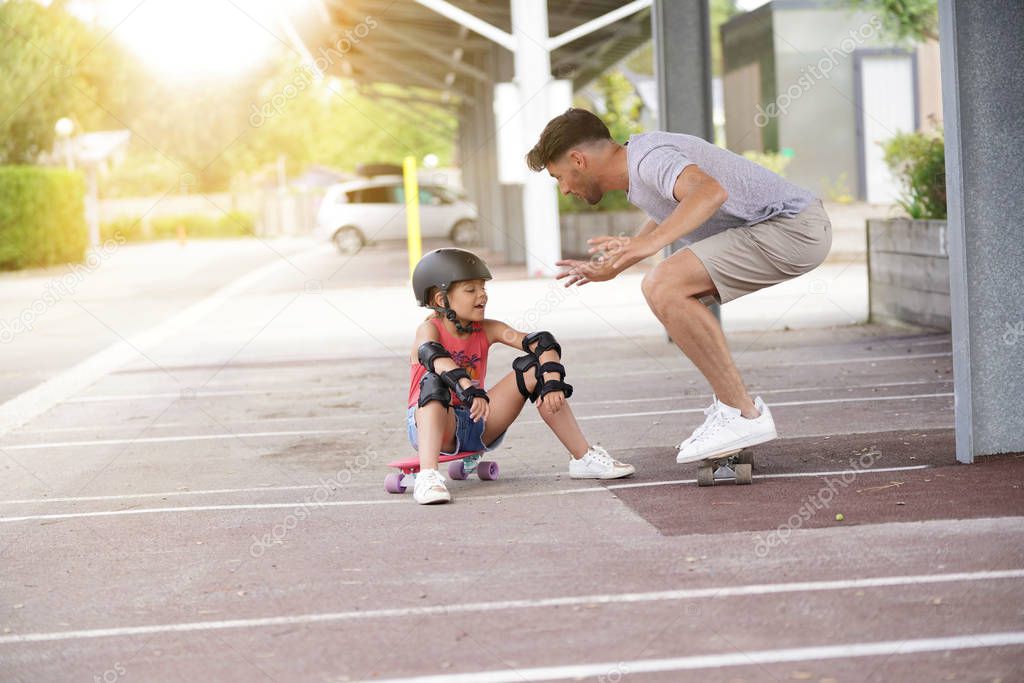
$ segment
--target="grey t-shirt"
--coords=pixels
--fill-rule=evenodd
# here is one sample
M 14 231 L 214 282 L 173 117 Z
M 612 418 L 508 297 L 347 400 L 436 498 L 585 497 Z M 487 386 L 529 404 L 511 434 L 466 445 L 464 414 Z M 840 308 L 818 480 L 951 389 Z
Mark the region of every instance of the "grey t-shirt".
M 660 132 L 631 135 L 626 147 L 629 184 L 627 199 L 659 223 L 665 220 L 679 204 L 673 193 L 676 180 L 683 169 L 692 164 L 717 180 L 728 193 L 728 199 L 708 221 L 681 239 L 686 245 L 730 228 L 759 223 L 778 215 L 792 217 L 797 215 L 815 198 L 813 194 L 746 158 L 711 144 L 697 136 Z

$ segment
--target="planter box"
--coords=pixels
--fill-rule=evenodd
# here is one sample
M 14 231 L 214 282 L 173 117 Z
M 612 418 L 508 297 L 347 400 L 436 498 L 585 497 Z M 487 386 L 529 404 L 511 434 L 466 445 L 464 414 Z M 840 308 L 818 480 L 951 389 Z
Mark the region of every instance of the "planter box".
M 949 269 L 947 245 L 947 224 L 945 220 L 876 219 L 867 221 L 867 256 L 869 287 L 869 315 L 871 321 L 892 324 L 907 324 L 950 331 L 950 308 Z
M 562 255 L 568 258 L 588 258 L 588 239 L 605 235 L 633 235 L 644 221 L 646 217 L 644 212 L 638 211 L 595 211 L 572 213 L 563 213 L 560 218 Z

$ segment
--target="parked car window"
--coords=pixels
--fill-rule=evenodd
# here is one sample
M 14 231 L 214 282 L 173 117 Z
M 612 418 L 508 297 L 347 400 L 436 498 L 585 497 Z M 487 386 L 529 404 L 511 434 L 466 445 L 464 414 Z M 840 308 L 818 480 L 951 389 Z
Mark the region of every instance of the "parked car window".
M 401 201 L 396 199 L 392 188 L 387 186 L 372 186 L 351 192 L 354 197 L 353 202 L 358 203 L 378 204 L 381 203 L 395 203 Z
M 419 200 L 420 204 L 430 206 L 451 203 L 450 198 L 446 197 L 444 193 L 437 188 L 429 187 L 419 187 Z M 404 187 L 395 187 L 396 203 L 405 203 L 405 198 Z

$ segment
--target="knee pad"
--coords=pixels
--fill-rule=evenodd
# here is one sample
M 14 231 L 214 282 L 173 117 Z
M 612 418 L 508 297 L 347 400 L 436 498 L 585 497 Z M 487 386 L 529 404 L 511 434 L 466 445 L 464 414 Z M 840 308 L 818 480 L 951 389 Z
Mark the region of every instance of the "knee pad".
M 562 351 L 560 346 L 552 334 L 546 331 L 537 331 L 525 336 L 523 343 L 523 350 L 539 358 L 541 354 L 550 349 L 554 349 L 561 359 Z
M 439 375 L 431 372 L 426 372 L 423 376 L 419 384 L 419 394 L 418 407 L 422 407 L 432 401 L 439 401 L 446 409 L 450 406 L 451 400 L 451 391 Z

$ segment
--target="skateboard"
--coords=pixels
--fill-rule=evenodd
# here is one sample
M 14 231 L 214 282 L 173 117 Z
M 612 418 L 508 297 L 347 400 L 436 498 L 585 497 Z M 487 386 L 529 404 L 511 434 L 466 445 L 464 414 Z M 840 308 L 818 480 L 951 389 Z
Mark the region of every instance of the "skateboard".
M 738 485 L 748 485 L 752 483 L 752 470 L 753 460 L 752 453 L 746 449 L 740 449 L 715 456 L 698 462 L 697 482 L 699 486 L 714 486 L 718 480 L 732 479 Z
M 418 455 L 408 458 L 394 461 L 387 464 L 388 467 L 397 468 L 399 472 L 389 473 L 385 478 L 385 490 L 389 493 L 404 493 L 409 484 L 405 482 L 407 476 L 413 476 L 421 470 Z M 437 463 L 448 463 L 448 473 L 450 478 L 454 480 L 466 480 L 471 472 L 466 472 L 465 459 L 470 457 L 483 455 L 481 452 L 467 451 L 451 455 L 440 455 Z M 499 479 L 499 468 L 498 463 L 494 461 L 480 460 L 476 465 L 476 473 L 481 480 L 489 481 Z

